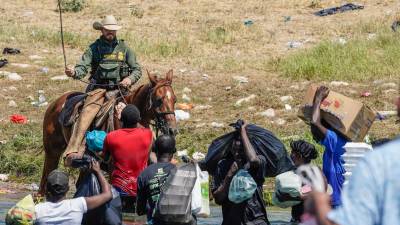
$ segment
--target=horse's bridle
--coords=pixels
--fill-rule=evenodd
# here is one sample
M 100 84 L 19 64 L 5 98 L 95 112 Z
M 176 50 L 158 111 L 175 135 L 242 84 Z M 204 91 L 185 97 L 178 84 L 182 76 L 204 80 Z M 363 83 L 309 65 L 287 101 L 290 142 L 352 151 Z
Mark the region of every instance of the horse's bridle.
M 156 98 L 155 94 L 158 89 L 162 87 L 169 86 L 171 87 L 171 83 L 167 82 L 161 85 L 157 85 L 149 90 L 150 94 L 148 95 L 149 97 L 148 104 L 149 106 L 147 110 L 149 111 L 153 110 L 153 111 L 155 115 L 154 124 L 151 124 L 155 127 L 156 131 L 156 138 L 161 130 L 162 135 L 163 134 L 170 134 L 170 131 L 168 123 L 165 118 L 166 115 L 175 115 L 175 111 L 171 111 L 161 112 L 160 109 L 163 105 L 163 101 L 166 96 L 164 96 L 160 98 Z

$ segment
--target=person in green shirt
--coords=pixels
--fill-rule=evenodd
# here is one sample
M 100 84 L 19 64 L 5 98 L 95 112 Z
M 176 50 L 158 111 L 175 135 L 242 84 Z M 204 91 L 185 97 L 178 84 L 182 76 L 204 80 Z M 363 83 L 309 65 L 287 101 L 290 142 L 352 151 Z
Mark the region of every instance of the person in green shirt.
M 83 141 L 85 133 L 104 102 L 104 96 L 107 91 L 118 89 L 120 87 L 127 88 L 134 84 L 140 79 L 142 74 L 140 65 L 137 63 L 135 54 L 126 44 L 123 39 L 117 39 L 117 31 L 121 28 L 114 16 L 108 15 L 100 22 L 96 22 L 92 25 L 94 29 L 101 31 L 101 36 L 93 43 L 89 47 L 75 66 L 68 66 L 65 70 L 66 75 L 75 79 L 83 79 L 90 71 L 90 83 L 86 89 L 87 95 L 83 109 L 79 117 L 72 130 L 72 134 L 66 150 L 64 154 L 65 165 L 69 166 L 72 160 L 76 158 L 81 158 L 84 152 L 84 145 Z

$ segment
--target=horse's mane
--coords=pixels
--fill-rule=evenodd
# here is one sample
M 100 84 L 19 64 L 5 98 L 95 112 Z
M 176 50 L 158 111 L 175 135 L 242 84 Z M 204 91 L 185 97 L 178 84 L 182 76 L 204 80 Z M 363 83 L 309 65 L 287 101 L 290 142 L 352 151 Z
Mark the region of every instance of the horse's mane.
M 136 104 L 137 106 L 139 102 L 147 100 L 148 95 L 150 94 L 151 90 L 156 89 L 163 86 L 167 86 L 171 85 L 171 81 L 170 81 L 166 79 L 157 79 L 157 81 L 155 85 L 153 85 L 151 81 L 146 84 L 144 84 L 135 89 L 126 97 L 126 101 L 131 104 Z

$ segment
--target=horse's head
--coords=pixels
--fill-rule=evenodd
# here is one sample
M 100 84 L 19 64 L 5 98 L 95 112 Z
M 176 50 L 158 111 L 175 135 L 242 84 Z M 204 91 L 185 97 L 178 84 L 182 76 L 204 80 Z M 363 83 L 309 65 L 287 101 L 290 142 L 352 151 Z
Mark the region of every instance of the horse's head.
M 178 130 L 175 115 L 175 109 L 176 97 L 172 87 L 173 71 L 171 70 L 166 74 L 165 78 L 159 78 L 156 76 L 151 74 L 147 71 L 148 76 L 151 83 L 151 92 L 149 98 L 148 105 L 148 109 L 153 112 L 155 116 L 156 128 L 164 134 L 176 135 Z

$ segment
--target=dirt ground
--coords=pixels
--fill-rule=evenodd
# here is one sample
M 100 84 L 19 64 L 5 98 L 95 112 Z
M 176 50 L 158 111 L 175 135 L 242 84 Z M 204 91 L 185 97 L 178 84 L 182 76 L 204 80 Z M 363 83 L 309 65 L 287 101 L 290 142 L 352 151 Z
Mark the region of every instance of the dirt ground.
M 297 116 L 297 110 L 306 89 L 310 83 L 320 83 L 328 85 L 334 90 L 364 102 L 378 111 L 389 111 L 395 109 L 391 101 L 398 95 L 397 81 L 390 77 L 376 77 L 376 81 L 353 82 L 348 80 L 349 86 L 336 86 L 327 81 L 292 80 L 273 69 L 270 63 L 272 59 L 278 59 L 313 46 L 323 40 L 351 39 L 355 34 L 368 36 L 369 30 L 360 30 L 360 25 L 381 23 L 390 26 L 400 8 L 400 3 L 396 0 L 369 0 L 359 1 L 366 9 L 318 18 L 312 13 L 323 8 L 340 5 L 344 1 L 323 1 L 312 8 L 312 0 L 227 1 L 183 0 L 176 1 L 156 0 L 147 1 L 112 0 L 88 0 L 88 6 L 81 12 L 64 14 L 64 28 L 68 35 L 69 43 L 66 48 L 68 64 L 74 64 L 90 42 L 95 40 L 99 34 L 92 29 L 92 23 L 106 14 L 114 14 L 124 27 L 119 36 L 125 39 L 133 48 L 143 68 L 162 75 L 170 69 L 174 70 L 174 88 L 179 102 L 185 102 L 182 91 L 186 87 L 190 89 L 186 94 L 194 105 L 207 106 L 206 109 L 190 110 L 191 119 L 179 123 L 181 133 L 178 137 L 179 148 L 194 151 L 205 151 L 210 140 L 228 130 L 227 125 L 239 118 L 259 124 L 275 132 L 283 139 L 304 136 L 308 128 Z M 85 85 L 77 81 L 51 81 L 51 77 L 63 74 L 63 58 L 58 38 L 59 24 L 55 0 L 19 0 L 9 1 L 5 0 L 0 7 L 0 47 L 19 47 L 23 53 L 14 56 L 2 55 L 11 62 L 0 71 L 16 72 L 23 77 L 21 81 L 13 81 L 3 78 L 0 82 L 0 140 L 10 140 L 19 130 L 18 126 L 9 125 L 9 115 L 16 113 L 26 115 L 39 130 L 46 107 L 35 107 L 31 105 L 32 98 L 37 99 L 37 90 L 44 90 L 48 101 L 52 101 L 63 93 L 70 90 L 83 90 Z M 370 135 L 376 138 L 394 136 L 400 131 L 393 118 L 373 124 Z M 270 108 L 275 109 L 276 117 L 270 118 L 259 114 Z M 234 106 L 237 101 L 254 94 L 255 98 L 238 106 Z M 303 42 L 300 48 L 289 48 L 287 43 L 292 41 Z M 234 76 L 243 76 L 248 78 L 248 83 L 239 83 Z M 370 91 L 373 96 L 366 98 L 359 97 L 362 91 Z M 142 18 L 137 17 L 134 9 L 139 9 L 144 13 Z M 291 96 L 294 98 L 286 102 L 281 101 L 281 96 Z M 11 63 L 30 64 L 26 69 Z M 250 20 L 254 23 L 248 27 L 244 25 L 244 20 Z M 223 128 L 216 128 L 211 122 L 222 123 Z M 17 107 L 9 107 L 9 101 L 16 101 Z M 46 74 L 41 71 L 44 66 L 50 69 Z M 289 104 L 293 110 L 285 110 L 285 104 Z M 145 72 L 141 82 L 147 82 Z M 387 84 L 395 81 L 395 85 Z

